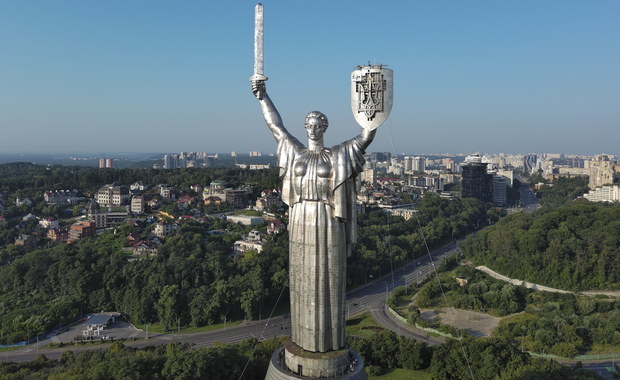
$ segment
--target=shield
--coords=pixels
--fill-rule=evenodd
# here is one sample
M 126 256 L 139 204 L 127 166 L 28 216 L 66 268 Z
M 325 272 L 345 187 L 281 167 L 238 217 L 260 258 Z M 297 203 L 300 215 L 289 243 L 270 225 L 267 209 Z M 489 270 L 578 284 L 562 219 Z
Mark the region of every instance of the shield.
M 351 101 L 352 111 L 355 119 L 363 128 L 373 130 L 379 127 L 387 118 L 391 110 L 393 102 L 393 71 L 382 65 L 370 65 L 366 66 L 357 66 L 351 74 Z

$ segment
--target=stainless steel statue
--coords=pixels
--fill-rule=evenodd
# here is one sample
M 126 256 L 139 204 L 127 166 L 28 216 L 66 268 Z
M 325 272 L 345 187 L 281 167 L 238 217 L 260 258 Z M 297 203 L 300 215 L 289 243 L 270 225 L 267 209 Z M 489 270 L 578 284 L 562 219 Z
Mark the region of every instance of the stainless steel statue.
M 328 127 L 328 119 L 323 113 L 316 111 L 308 112 L 304 123 L 308 139 L 307 147 L 287 131 L 280 115 L 266 91 L 262 57 L 262 7 L 259 3 L 256 14 L 257 32 L 261 36 L 255 42 L 255 65 L 255 74 L 251 77 L 253 94 L 259 101 L 264 118 L 277 143 L 278 164 L 283 181 L 282 199 L 289 207 L 289 279 L 291 310 L 291 343 L 286 348 L 286 368 L 298 375 L 307 374 L 312 377 L 342 375 L 352 368 L 350 355 L 345 349 L 345 315 L 346 259 L 351 252 L 351 246 L 355 239 L 356 225 L 356 193 L 359 187 L 359 175 L 363 169 L 365 150 L 373 140 L 377 128 L 387 117 L 392 105 L 392 71 L 382 66 L 357 67 L 352 76 L 353 113 L 363 127 L 356 137 L 332 147 L 325 147 L 323 136 Z M 323 352 L 342 351 L 341 358 L 334 361 L 333 366 L 316 363 L 317 359 L 304 358 L 303 352 Z
M 264 117 L 277 142 L 278 165 L 283 179 L 282 199 L 289 207 L 289 281 L 291 304 L 292 341 L 305 350 L 317 353 L 344 348 L 344 315 L 346 272 L 346 258 L 354 241 L 356 220 L 356 180 L 364 165 L 364 152 L 375 136 L 376 130 L 362 129 L 360 134 L 352 139 L 330 148 L 324 147 L 323 136 L 328 127 L 328 118 L 320 112 L 314 111 L 306 115 L 305 124 L 309 144 L 305 146 L 286 130 L 278 112 L 266 92 L 263 81 L 254 81 L 253 86 L 254 95 L 259 99 Z

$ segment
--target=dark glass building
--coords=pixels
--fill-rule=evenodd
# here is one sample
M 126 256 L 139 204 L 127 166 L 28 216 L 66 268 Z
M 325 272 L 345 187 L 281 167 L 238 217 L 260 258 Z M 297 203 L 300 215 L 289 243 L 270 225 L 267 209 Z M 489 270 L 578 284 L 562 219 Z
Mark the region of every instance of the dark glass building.
M 469 156 L 462 165 L 462 198 L 471 197 L 476 198 L 484 202 L 491 202 L 493 199 L 492 180 L 493 176 L 487 173 L 487 163 L 483 163 L 480 156 Z

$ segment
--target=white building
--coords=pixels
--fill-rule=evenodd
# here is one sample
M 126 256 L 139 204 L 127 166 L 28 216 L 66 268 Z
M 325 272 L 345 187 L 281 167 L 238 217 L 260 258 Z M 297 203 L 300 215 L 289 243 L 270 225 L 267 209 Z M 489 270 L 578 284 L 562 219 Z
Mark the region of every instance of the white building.
M 144 212 L 144 206 L 145 204 L 143 196 L 134 195 L 131 200 L 131 207 L 130 209 L 131 213 L 136 214 L 143 214 Z
M 157 237 L 161 238 L 165 237 L 169 235 L 174 231 L 176 231 L 178 227 L 177 224 L 173 223 L 157 223 L 153 232 Z
M 133 191 L 142 191 L 146 190 L 146 186 L 140 181 L 137 181 L 130 185 L 130 190 Z
M 236 215 L 230 215 L 225 218 L 229 221 L 245 225 L 256 225 L 261 224 L 265 222 L 265 218 L 258 216 Z
M 620 202 L 620 185 L 614 185 L 612 186 L 603 186 L 584 194 L 584 198 L 585 198 L 592 202 Z
M 39 225 L 44 228 L 49 229 L 58 229 L 59 227 L 59 222 L 58 220 L 53 218 L 47 217 L 39 221 Z
M 235 256 L 240 256 L 244 253 L 249 250 L 255 250 L 259 253 L 263 251 L 262 240 L 262 234 L 256 230 L 252 230 L 245 239 L 236 241 L 233 248 Z
M 413 158 L 412 167 L 413 171 L 422 173 L 426 171 L 426 159 L 423 157 L 415 157 Z
M 77 204 L 79 201 L 78 192 L 75 190 L 71 191 L 67 190 L 55 190 L 53 191 L 47 191 L 43 194 L 44 200 L 47 204 L 56 204 L 61 206 Z
M 109 185 L 105 185 L 96 192 L 95 198 L 96 202 L 103 206 L 117 206 L 126 205 L 130 201 L 131 197 L 129 191 L 126 187 L 122 186 Z

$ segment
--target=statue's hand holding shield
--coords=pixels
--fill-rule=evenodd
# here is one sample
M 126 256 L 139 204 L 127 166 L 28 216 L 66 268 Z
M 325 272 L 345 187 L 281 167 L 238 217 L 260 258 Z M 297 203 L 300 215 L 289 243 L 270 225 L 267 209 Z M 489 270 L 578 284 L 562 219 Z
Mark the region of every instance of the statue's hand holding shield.
M 365 129 L 373 130 L 379 127 L 387 118 L 391 110 L 393 102 L 393 71 L 382 65 L 371 65 L 367 66 L 357 66 L 351 75 L 351 106 L 354 117 L 358 124 Z

